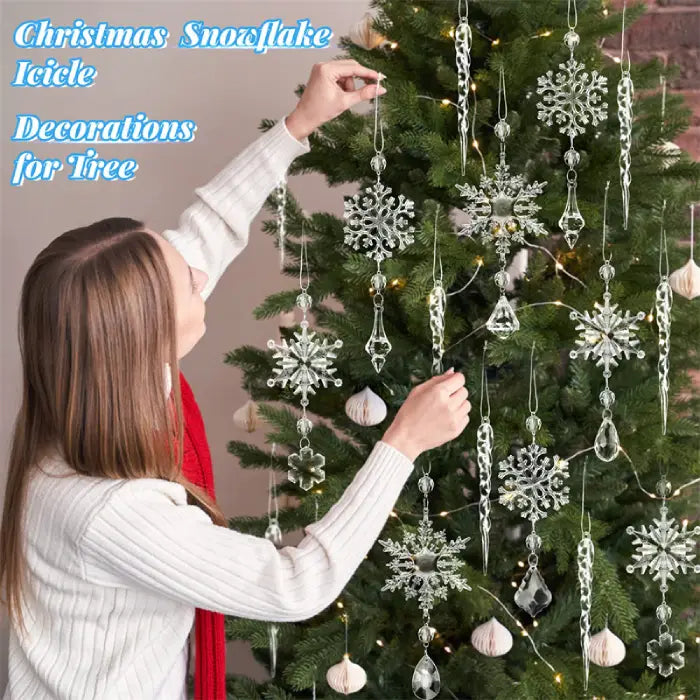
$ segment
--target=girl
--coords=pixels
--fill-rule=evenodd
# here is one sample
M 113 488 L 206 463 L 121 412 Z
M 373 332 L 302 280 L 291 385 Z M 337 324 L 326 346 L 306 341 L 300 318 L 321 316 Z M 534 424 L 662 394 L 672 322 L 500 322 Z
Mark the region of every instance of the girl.
M 0 574 L 10 618 L 9 682 L 4 700 L 87 699 L 179 700 L 186 697 L 188 635 L 197 609 L 268 621 L 301 621 L 319 613 L 337 597 L 379 534 L 419 454 L 458 436 L 468 423 L 469 404 L 463 375 L 450 371 L 415 387 L 341 498 L 322 519 L 308 526 L 300 546 L 277 549 L 270 541 L 232 531 L 213 498 L 183 475 L 184 431 L 178 362 L 204 334 L 204 301 L 227 266 L 246 244 L 250 222 L 295 157 L 309 150 L 308 133 L 352 105 L 377 93 L 374 84 L 354 91 L 353 77 L 375 81 L 380 76 L 350 60 L 315 65 L 302 98 L 293 112 L 246 149 L 208 184 L 196 190 L 199 199 L 181 215 L 179 229 L 159 235 L 130 218 L 110 218 L 62 234 L 37 256 L 24 281 L 20 310 L 20 341 L 23 365 L 23 396 L 13 438 L 0 540 Z M 205 696 L 205 700 L 225 698 L 220 682 Z

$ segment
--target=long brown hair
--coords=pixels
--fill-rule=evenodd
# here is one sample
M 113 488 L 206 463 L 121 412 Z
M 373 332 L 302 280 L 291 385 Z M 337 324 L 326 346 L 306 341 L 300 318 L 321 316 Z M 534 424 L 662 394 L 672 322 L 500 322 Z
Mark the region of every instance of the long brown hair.
M 23 397 L 14 428 L 0 537 L 0 588 L 4 582 L 8 615 L 24 629 L 21 600 L 26 591 L 26 561 L 22 546 L 21 520 L 30 472 L 48 453 L 55 452 L 79 474 L 111 478 L 161 478 L 182 484 L 188 492 L 188 501 L 201 506 L 218 526 L 228 524 L 217 505 L 204 491 L 187 481 L 182 474 L 183 420 L 177 355 L 174 298 L 169 272 L 159 244 L 141 222 L 127 218 L 110 218 L 64 233 L 39 253 L 26 275 L 22 288 L 18 331 L 23 370 Z M 166 400 L 165 371 L 169 364 L 172 388 L 170 400 Z

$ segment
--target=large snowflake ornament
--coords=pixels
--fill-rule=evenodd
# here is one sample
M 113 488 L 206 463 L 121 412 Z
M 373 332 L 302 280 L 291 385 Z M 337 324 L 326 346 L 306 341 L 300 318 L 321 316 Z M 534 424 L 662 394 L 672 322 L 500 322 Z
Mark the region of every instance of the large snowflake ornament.
M 401 543 L 390 540 L 380 540 L 379 543 L 392 558 L 388 565 L 389 569 L 394 573 L 393 577 L 387 580 L 381 591 L 390 591 L 403 590 L 406 600 L 418 598 L 419 606 L 425 616 L 429 614 L 437 599 L 446 599 L 449 587 L 456 590 L 472 590 L 467 582 L 457 571 L 461 563 L 455 555 L 464 549 L 470 538 L 459 538 L 448 543 L 444 531 L 435 532 L 431 521 L 425 516 L 419 523 L 418 532 L 406 532 Z
M 610 304 L 611 298 L 610 292 L 604 292 L 603 297 L 604 301 L 602 305 L 596 302 L 594 313 L 574 311 L 570 312 L 570 318 L 578 323 L 575 328 L 580 333 L 575 342 L 578 347 L 570 351 L 570 358 L 576 358 L 581 354 L 586 360 L 592 357 L 596 362 L 596 366 L 603 366 L 605 376 L 609 377 L 611 373 L 610 367 L 617 367 L 619 359 L 629 359 L 632 354 L 641 359 L 646 354 L 638 347 L 639 341 L 634 334 L 638 329 L 637 322 L 645 317 L 644 311 L 633 315 L 627 310 L 623 313 L 618 310 L 618 304 Z
M 392 190 L 378 180 L 374 185 L 365 189 L 363 194 L 358 193 L 344 201 L 345 235 L 344 242 L 357 250 L 362 250 L 369 257 L 379 262 L 392 256 L 394 249 L 403 250 L 414 241 L 414 227 L 408 223 L 414 216 L 414 203 L 401 194 L 397 200 L 392 194 Z
M 342 380 L 333 376 L 337 370 L 331 365 L 336 356 L 335 351 L 344 344 L 339 339 L 332 342 L 325 338 L 320 341 L 316 338 L 316 333 L 308 330 L 308 322 L 304 319 L 300 324 L 301 332 L 294 332 L 294 339 L 288 344 L 283 338 L 280 345 L 273 340 L 268 340 L 268 347 L 275 350 L 273 357 L 277 362 L 277 367 L 273 368 L 273 376 L 267 380 L 267 385 L 271 387 L 278 385 L 285 389 L 288 384 L 294 388 L 294 395 L 301 394 L 303 407 L 308 405 L 308 394 L 316 394 L 315 389 L 321 386 L 326 389 L 329 383 L 337 387 L 342 386 Z
M 544 225 L 535 218 L 540 206 L 535 203 L 536 197 L 541 194 L 546 183 L 534 182 L 527 185 L 522 175 L 511 175 L 509 166 L 502 161 L 496 166 L 494 178 L 483 175 L 478 188 L 468 184 L 456 185 L 460 193 L 467 201 L 464 211 L 469 215 L 470 221 L 460 230 L 459 235 L 480 235 L 482 243 L 487 245 L 493 243 L 502 261 L 508 255 L 511 245 L 517 243 L 523 244 L 525 233 L 536 236 L 547 235 Z
M 550 126 L 556 121 L 561 133 L 573 138 L 578 134 L 583 134 L 589 121 L 594 127 L 607 118 L 607 103 L 602 100 L 607 93 L 607 78 L 594 70 L 589 75 L 584 64 L 577 61 L 572 55 L 565 63 L 559 64 L 560 71 L 555 74 L 550 70 L 543 76 L 538 77 L 537 93 L 541 96 L 541 102 L 537 102 L 538 118 Z
M 653 519 L 654 525 L 647 529 L 646 525 L 642 525 L 639 531 L 631 526 L 627 528 L 627 533 L 635 536 L 632 543 L 636 548 L 636 553 L 632 555 L 634 562 L 626 567 L 628 573 L 633 573 L 638 568 L 643 575 L 648 571 L 653 574 L 653 580 L 660 580 L 660 590 L 665 593 L 668 589 L 668 580 L 675 580 L 676 575 L 691 572 L 700 573 L 700 564 L 693 564 L 695 543 L 694 537 L 700 536 L 700 525 L 687 531 L 687 521 L 683 521 L 680 529 L 674 518 L 668 518 L 668 509 L 664 504 L 661 508 L 660 519 Z
M 523 518 L 535 522 L 545 517 L 550 508 L 558 510 L 569 502 L 569 487 L 564 485 L 564 481 L 569 477 L 568 462 L 555 455 L 552 462 L 547 455 L 545 448 L 534 442 L 518 451 L 516 460 L 512 455 L 499 463 L 499 479 L 506 479 L 499 489 L 499 502 L 510 510 L 519 509 Z

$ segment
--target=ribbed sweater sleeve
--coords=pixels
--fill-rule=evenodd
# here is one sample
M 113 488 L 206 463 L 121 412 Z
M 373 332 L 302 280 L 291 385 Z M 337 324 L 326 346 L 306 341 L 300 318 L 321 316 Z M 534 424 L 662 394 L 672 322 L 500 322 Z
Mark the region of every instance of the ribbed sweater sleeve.
M 413 467 L 412 462 L 402 453 L 386 443 L 379 441 L 344 493 L 323 518 L 305 528 L 306 536 L 298 546 L 276 549 L 271 541 L 215 525 L 200 507 L 186 504 L 186 491 L 181 485 L 158 479 L 127 479 L 117 488 L 106 491 L 105 501 L 88 522 L 79 544 L 83 577 L 91 583 L 144 589 L 193 606 L 246 618 L 273 621 L 297 621 L 312 617 L 333 602 L 358 567 L 378 536 Z
M 298 156 L 311 150 L 308 138 L 298 141 L 289 133 L 284 116 L 270 129 L 249 145 L 233 159 L 208 183 L 195 189 L 196 201 L 180 215 L 177 229 L 164 230 L 163 235 L 183 256 L 190 266 L 203 270 L 210 277 L 201 295 L 206 299 L 229 264 L 247 245 L 250 225 L 274 187 L 283 179 L 292 161 Z

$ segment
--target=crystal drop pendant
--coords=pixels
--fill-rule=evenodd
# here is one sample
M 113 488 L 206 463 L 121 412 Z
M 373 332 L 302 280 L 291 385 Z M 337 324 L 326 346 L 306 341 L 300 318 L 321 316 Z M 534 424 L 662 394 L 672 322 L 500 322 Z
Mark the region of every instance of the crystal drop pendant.
M 276 674 L 277 657 L 279 626 L 273 623 L 268 625 L 268 643 L 270 655 L 270 673 L 272 678 L 274 678 Z
M 543 610 L 551 603 L 552 595 L 538 569 L 535 567 L 529 569 L 515 594 L 514 599 L 517 606 L 527 613 L 533 618 Z
M 416 666 L 412 678 L 412 687 L 415 696 L 422 700 L 431 700 L 437 696 L 440 691 L 440 677 L 439 672 L 435 664 L 426 652 Z
M 597 433 L 594 443 L 594 450 L 597 457 L 602 461 L 609 462 L 615 459 L 619 452 L 620 447 L 618 435 L 616 428 L 612 420 L 606 417 L 602 422 Z
M 578 208 L 576 194 L 576 182 L 568 182 L 567 187 L 568 191 L 566 207 L 558 223 L 559 227 L 564 234 L 565 239 L 570 248 L 574 247 L 578 239 L 579 233 L 584 226 L 585 222 Z
M 377 373 L 381 372 L 386 360 L 387 356 L 391 350 L 392 346 L 385 332 L 383 324 L 383 314 L 381 308 L 375 308 L 373 329 L 370 337 L 365 346 L 365 351 L 370 355 L 372 363 Z
M 486 325 L 488 330 L 501 339 L 506 339 L 514 332 L 518 330 L 520 326 L 518 319 L 508 301 L 506 297 L 502 294 L 488 320 Z

